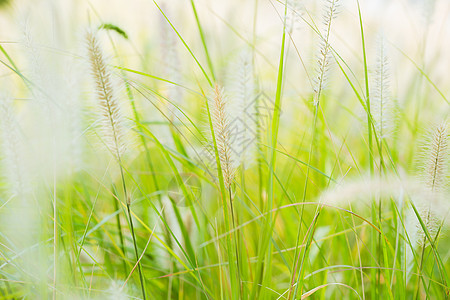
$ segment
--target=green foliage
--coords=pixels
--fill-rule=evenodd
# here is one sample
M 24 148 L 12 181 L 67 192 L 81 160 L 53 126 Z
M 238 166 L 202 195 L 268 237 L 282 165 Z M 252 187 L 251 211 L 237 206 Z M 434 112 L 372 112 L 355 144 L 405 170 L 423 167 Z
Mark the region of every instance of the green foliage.
M 104 23 L 99 26 L 99 29 L 102 29 L 114 31 L 123 37 L 123 38 L 128 39 L 128 35 L 127 34 L 124 30 L 117 26 L 109 23 Z
M 253 19 L 243 25 L 233 14 L 225 18 L 198 0 L 180 4 L 182 13 L 171 15 L 171 7 L 154 0 L 148 4 L 161 19 L 151 18 L 150 27 L 138 25 L 136 33 L 100 20 L 110 12 L 89 6 L 88 23 L 101 23 L 96 34 L 110 39 L 92 39 L 90 60 L 94 67 L 94 79 L 69 67 L 69 61 L 81 69 L 89 55 L 42 46 L 26 34 L 26 60 L 16 44 L 0 42 L 1 68 L 11 85 L 0 83 L 0 167 L 3 175 L 0 180 L 0 299 L 380 299 L 449 299 L 450 243 L 448 233 L 449 194 L 447 132 L 449 78 L 436 78 L 438 63 L 430 63 L 425 50 L 418 54 L 391 41 L 388 54 L 395 53 L 393 76 L 388 106 L 392 119 L 383 120 L 383 126 L 391 126 L 389 135 L 380 135 L 372 108 L 378 98 L 371 79 L 379 73 L 370 68 L 376 58 L 370 49 L 376 37 L 363 0 L 341 8 L 337 0 L 325 0 L 325 17 L 315 5 L 303 7 L 290 1 L 265 3 L 254 1 L 253 17 L 243 2 L 232 12 Z M 229 66 L 241 52 L 251 56 L 251 94 L 257 97 L 248 101 L 256 113 L 245 116 L 233 102 L 235 94 L 248 88 L 245 82 L 231 83 L 237 77 Z M 253 153 L 243 161 L 232 162 L 236 143 Z M 257 129 L 245 128 L 233 114 L 252 118 Z M 258 34 L 271 13 L 275 21 L 264 34 Z M 428 133 L 432 122 L 441 124 L 437 134 Z M 446 46 L 438 44 L 429 53 L 441 53 Z M 416 43 L 427 43 L 428 28 Z M 422 177 L 432 173 L 432 189 Z M 111 30 L 124 38 L 114 39 L 105 33 Z M 290 26 L 292 14 L 299 26 Z M 52 39 L 60 33 L 53 26 Z M 85 25 L 81 18 L 76 20 L 83 29 Z

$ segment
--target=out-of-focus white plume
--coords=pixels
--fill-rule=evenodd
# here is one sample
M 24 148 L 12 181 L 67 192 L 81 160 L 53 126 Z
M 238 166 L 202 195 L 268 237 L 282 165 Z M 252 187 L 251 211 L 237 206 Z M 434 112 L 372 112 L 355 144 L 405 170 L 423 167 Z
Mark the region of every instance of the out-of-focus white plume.
M 241 52 L 238 60 L 231 64 L 228 72 L 227 85 L 227 102 L 229 129 L 230 135 L 233 142 L 231 150 L 234 154 L 238 161 L 237 163 L 244 167 L 249 166 L 255 159 L 256 155 L 255 150 L 257 135 L 257 91 L 253 75 L 252 57 L 250 52 Z
M 179 58 L 177 47 L 177 36 L 168 23 L 164 16 L 160 15 L 159 19 L 161 43 L 161 54 L 163 65 L 163 78 L 180 85 L 182 81 L 181 70 L 181 62 Z M 166 83 L 165 86 L 167 93 L 166 93 L 168 100 L 174 105 L 170 105 L 170 117 L 173 119 L 180 118 L 182 114 L 179 107 L 183 99 L 182 89 L 178 86 L 171 83 Z M 162 4 L 161 7 L 166 14 L 170 16 L 170 11 L 167 6 Z
M 393 125 L 395 112 L 395 108 L 392 103 L 390 87 L 390 80 L 389 61 L 387 56 L 384 37 L 380 36 L 378 41 L 377 58 L 375 68 L 373 90 L 372 89 L 371 113 L 374 120 L 377 133 L 381 140 L 390 136 L 394 127 Z

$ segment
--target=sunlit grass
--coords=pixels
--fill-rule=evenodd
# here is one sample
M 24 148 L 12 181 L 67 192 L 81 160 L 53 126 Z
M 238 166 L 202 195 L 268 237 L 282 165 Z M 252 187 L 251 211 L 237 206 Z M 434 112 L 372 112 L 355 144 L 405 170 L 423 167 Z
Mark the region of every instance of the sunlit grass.
M 450 245 L 448 236 L 449 180 L 448 120 L 450 83 L 445 63 L 450 61 L 444 36 L 449 33 L 444 11 L 450 11 L 450 5 L 444 0 L 420 6 L 397 1 L 377 7 L 367 1 L 251 1 L 247 3 L 206 1 L 153 1 L 143 4 L 59 3 L 42 0 L 33 11 L 21 1 L 0 2 L 0 14 L 10 29 L 0 40 L 1 61 L 0 105 L 1 185 L 0 196 L 0 298 L 5 299 L 433 299 L 449 299 Z M 383 11 L 415 24 L 416 35 L 392 21 L 382 24 Z M 136 8 L 149 12 L 141 26 L 141 13 L 134 10 L 135 20 L 128 15 Z M 402 28 L 405 40 L 397 37 Z

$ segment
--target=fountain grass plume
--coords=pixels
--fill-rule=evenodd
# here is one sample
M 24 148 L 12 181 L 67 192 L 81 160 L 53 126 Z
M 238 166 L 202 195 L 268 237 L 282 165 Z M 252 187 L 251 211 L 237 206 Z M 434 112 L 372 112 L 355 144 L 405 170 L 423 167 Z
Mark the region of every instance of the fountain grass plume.
M 253 76 L 253 67 L 251 53 L 247 51 L 243 50 L 235 61 L 230 64 L 227 80 L 228 95 L 227 100 L 228 115 L 230 126 L 230 133 L 232 136 L 231 140 L 233 141 L 232 150 L 235 154 L 238 163 L 244 169 L 252 164 L 256 155 L 257 123 L 257 90 Z
M 97 37 L 96 33 L 92 31 L 87 31 L 86 38 L 88 48 L 88 52 L 92 74 L 95 82 L 98 102 L 101 113 L 100 114 L 103 132 L 104 141 L 110 151 L 118 161 L 126 149 L 124 141 L 124 136 L 125 136 L 122 116 L 119 103 L 114 89 L 110 71 L 109 70 Z
M 375 124 L 376 131 L 380 139 L 385 139 L 391 135 L 394 127 L 393 124 L 395 112 L 391 97 L 390 84 L 390 79 L 389 60 L 387 55 L 384 37 L 381 35 L 378 41 L 377 57 L 375 65 L 374 80 L 371 105 L 372 105 L 371 111 Z
M 434 131 L 428 134 L 427 141 L 423 148 L 423 154 L 424 162 L 422 168 L 422 177 L 427 187 L 432 191 L 439 191 L 445 189 L 448 184 L 448 171 L 449 153 L 448 136 L 449 136 L 447 123 L 444 121 L 435 127 Z
M 230 114 L 227 99 L 223 88 L 221 88 L 216 84 L 214 88 L 214 94 L 211 107 L 211 112 L 213 127 L 215 135 L 224 181 L 226 188 L 229 189 L 234 179 L 236 168 L 236 164 L 237 162 L 235 152 L 233 141 L 237 140 L 232 135 L 230 128 Z
M 326 87 L 327 75 L 329 68 L 329 63 L 331 55 L 331 51 L 330 40 L 332 20 L 337 16 L 338 10 L 337 12 L 338 5 L 339 0 L 326 0 L 323 18 L 323 29 L 320 37 L 321 41 L 320 44 L 319 53 L 317 56 L 317 63 L 318 63 L 316 71 L 317 74 L 315 79 L 314 92 L 314 104 L 316 107 L 319 103 L 322 90 Z
M 421 203 L 418 208 L 421 218 L 427 229 L 432 236 L 436 235 L 438 231 L 440 221 L 444 216 L 441 215 L 448 212 L 448 203 L 436 203 L 436 199 L 439 199 L 441 195 L 446 193 L 446 189 L 449 181 L 448 174 L 449 153 L 448 150 L 448 127 L 445 121 L 432 128 L 434 129 L 426 134 L 424 144 L 421 150 L 422 162 L 420 178 L 422 182 L 430 193 L 430 197 Z M 418 235 L 422 238 L 418 238 L 418 242 L 424 247 L 426 243 L 426 238 L 421 227 L 418 224 Z
M 302 0 L 288 0 L 287 3 L 287 7 L 288 5 L 289 12 L 286 17 L 287 18 L 286 23 L 287 31 L 292 34 L 295 30 L 299 28 L 302 20 L 303 9 L 303 5 L 301 1 Z

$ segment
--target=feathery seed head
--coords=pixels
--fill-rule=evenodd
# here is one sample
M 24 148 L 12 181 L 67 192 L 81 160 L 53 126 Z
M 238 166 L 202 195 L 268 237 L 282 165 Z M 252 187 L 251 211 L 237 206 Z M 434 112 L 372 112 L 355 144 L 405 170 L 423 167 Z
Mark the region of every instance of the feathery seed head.
M 432 191 L 422 183 L 410 178 L 400 178 L 388 175 L 385 178 L 371 177 L 356 181 L 346 180 L 342 183 L 324 192 L 320 197 L 320 201 L 324 203 L 341 205 L 351 203 L 354 210 L 356 205 L 362 205 L 369 208 L 373 199 L 394 199 L 401 207 L 405 197 L 413 203 L 419 213 L 420 218 L 425 225 L 430 236 L 435 237 L 438 231 L 439 225 L 444 220 L 449 224 L 447 214 L 450 208 L 450 204 L 448 201 L 448 194 L 443 191 Z M 407 212 L 406 230 L 413 245 L 417 244 L 423 246 L 427 245 L 424 232 L 416 215 L 411 206 Z
M 300 0 L 287 0 L 287 4 L 288 10 L 286 18 L 286 27 L 288 31 L 288 32 L 292 33 L 293 31 L 299 27 L 302 20 L 303 6 Z
M 326 27 L 330 26 L 330 24 L 331 20 L 335 18 L 337 16 L 339 5 L 340 7 L 339 0 L 325 0 L 326 4 L 325 3 L 324 18 L 323 22 L 326 26 Z
M 423 161 L 421 169 L 422 173 L 422 183 L 425 187 L 428 193 L 427 197 L 420 197 L 420 201 L 416 205 L 420 217 L 431 237 L 433 237 L 437 234 L 440 222 L 445 216 L 443 214 L 447 213 L 449 208 L 447 201 L 442 201 L 442 199 L 448 199 L 448 194 L 446 194 L 445 188 L 448 183 L 448 164 L 449 160 L 448 145 L 448 130 L 446 122 L 443 122 L 427 135 L 425 143 L 422 150 L 422 155 Z M 423 229 L 418 220 L 416 215 L 412 215 L 409 222 L 414 225 L 409 226 L 412 239 L 421 246 L 425 248 L 427 240 Z
M 314 93 L 314 106 L 317 106 L 319 104 L 321 92 L 325 88 L 327 79 L 327 75 L 329 68 L 329 64 L 331 57 L 331 52 L 330 39 L 332 20 L 337 16 L 338 0 L 326 0 L 325 8 L 325 12 L 323 16 L 323 23 L 324 27 L 321 33 L 320 42 L 319 54 L 317 56 L 317 61 L 318 63 L 316 71 L 317 73 L 315 80 Z
M 233 137 L 230 131 L 230 122 L 227 99 L 223 89 L 216 84 L 214 88 L 214 95 L 211 107 L 212 112 L 211 114 L 214 132 L 223 176 L 226 187 L 229 188 L 234 178 L 236 167 L 236 163 L 235 154 L 233 150 Z
M 426 237 L 425 233 L 415 213 L 412 209 L 407 212 L 406 219 L 407 230 L 410 239 L 412 243 L 422 247 L 426 246 L 428 241 Z M 416 207 L 419 213 L 420 218 L 424 225 L 430 236 L 430 237 L 434 238 L 438 232 L 440 221 L 440 219 L 434 210 L 431 210 L 427 204 L 423 203 L 419 203 Z
M 449 161 L 448 140 L 448 126 L 446 122 L 443 122 L 435 128 L 433 133 L 430 134 L 430 138 L 424 147 L 423 154 L 425 159 L 423 167 L 423 177 L 425 185 L 432 191 L 439 191 L 445 188 L 448 183 L 448 165 Z
M 91 31 L 88 31 L 86 36 L 89 58 L 93 77 L 95 81 L 95 86 L 97 94 L 98 103 L 101 113 L 102 124 L 105 142 L 109 149 L 118 160 L 125 150 L 124 137 L 125 136 L 123 122 L 119 104 L 114 90 L 110 72 L 107 65 L 99 42 L 96 33 Z
M 378 43 L 377 56 L 375 71 L 374 89 L 372 95 L 373 95 L 371 103 L 371 112 L 374 120 L 377 133 L 380 137 L 382 139 L 389 137 L 393 130 L 393 122 L 395 110 L 391 100 L 390 84 L 389 82 L 390 76 L 388 55 L 387 57 L 385 44 L 383 36 L 381 36 Z
M 347 179 L 338 185 L 323 192 L 320 197 L 320 201 L 328 204 L 336 204 L 341 205 L 351 203 L 353 207 L 358 204 L 368 207 L 372 204 L 373 199 L 378 199 L 382 200 L 393 199 L 399 202 L 405 197 L 412 201 L 420 213 L 423 220 L 427 219 L 431 228 L 431 221 L 438 219 L 443 220 L 445 216 L 450 208 L 450 204 L 447 200 L 449 195 L 444 191 L 432 191 L 425 185 L 414 178 L 404 177 L 399 177 L 395 175 L 386 174 L 385 178 L 373 177 L 362 178 L 354 180 Z M 446 219 L 447 225 L 450 220 Z
M 242 52 L 237 61 L 230 65 L 229 75 L 227 82 L 228 94 L 227 107 L 230 126 L 230 133 L 233 137 L 233 145 L 232 150 L 235 154 L 238 163 L 242 165 L 245 163 L 248 164 L 254 156 L 257 133 L 257 99 L 256 87 L 252 75 L 253 70 L 251 52 Z

